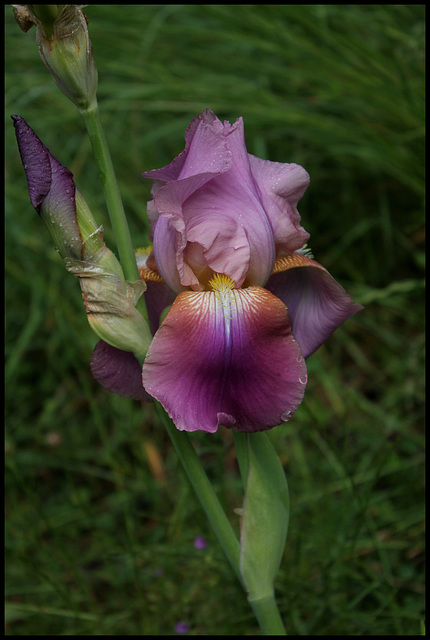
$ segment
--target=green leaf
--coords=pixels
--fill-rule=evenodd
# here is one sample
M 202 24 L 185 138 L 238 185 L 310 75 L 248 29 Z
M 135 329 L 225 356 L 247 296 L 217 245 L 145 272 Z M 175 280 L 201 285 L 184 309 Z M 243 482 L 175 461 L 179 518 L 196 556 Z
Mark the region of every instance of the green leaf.
M 273 595 L 273 582 L 278 572 L 286 540 L 289 516 L 289 498 L 286 478 L 278 456 L 265 433 L 255 433 L 248 436 L 249 465 L 241 532 L 241 545 L 240 570 L 251 601 L 269 597 Z

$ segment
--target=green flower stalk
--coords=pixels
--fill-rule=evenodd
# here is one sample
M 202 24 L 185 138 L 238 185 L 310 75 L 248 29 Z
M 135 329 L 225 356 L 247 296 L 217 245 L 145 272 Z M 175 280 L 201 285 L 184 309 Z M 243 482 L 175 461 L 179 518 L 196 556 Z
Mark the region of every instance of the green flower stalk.
M 96 105 L 96 96 L 98 77 L 91 43 L 89 38 L 86 17 L 79 5 L 15 5 L 14 10 L 16 19 L 22 30 L 27 31 L 32 25 L 36 25 L 36 41 L 41 58 L 60 90 L 81 109 L 88 109 Z
M 92 146 L 100 177 L 111 223 L 116 239 L 119 257 L 124 274 L 129 281 L 139 280 L 139 276 L 130 235 L 109 151 L 100 120 L 96 95 L 98 78 L 92 47 L 87 28 L 87 19 L 80 5 L 14 5 L 15 17 L 21 29 L 26 32 L 36 24 L 36 40 L 41 58 L 60 89 L 78 108 L 84 120 Z M 137 308 L 147 322 L 148 318 L 144 297 L 138 297 Z
M 67 269 L 79 279 L 88 320 L 92 329 L 104 342 L 123 351 L 132 352 L 140 359 L 144 357 L 152 337 L 147 323 L 135 306 L 147 287 L 143 280 L 131 282 L 125 279 L 121 266 L 116 257 L 104 244 L 102 228 L 98 226 L 86 202 L 75 186 L 72 173 L 55 159 L 24 120 L 19 115 L 13 117 L 20 153 L 26 173 L 31 202 L 44 222 Z

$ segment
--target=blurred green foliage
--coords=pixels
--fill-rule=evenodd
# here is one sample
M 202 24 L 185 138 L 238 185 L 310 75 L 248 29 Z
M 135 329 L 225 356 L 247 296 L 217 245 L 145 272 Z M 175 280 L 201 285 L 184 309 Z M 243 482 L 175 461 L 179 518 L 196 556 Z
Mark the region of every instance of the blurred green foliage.
M 207 107 L 231 122 L 243 115 L 249 152 L 273 161 L 302 163 L 311 175 L 311 184 L 299 207 L 313 253 L 366 309 L 341 327 L 308 361 L 309 379 L 305 400 L 291 422 L 269 432 L 287 472 L 291 495 L 290 534 L 276 587 L 282 614 L 291 635 L 422 635 L 424 610 L 424 308 L 424 5 L 95 5 L 85 8 L 99 73 L 99 104 L 136 248 L 147 243 L 146 205 L 151 188 L 140 172 L 168 164 L 182 149 L 187 122 Z M 24 35 L 14 21 L 11 6 L 5 6 L 6 115 L 6 244 L 6 634 L 16 635 L 170 635 L 179 620 L 187 620 L 194 635 L 245 635 L 259 633 L 245 598 L 205 520 L 151 405 L 143 405 L 108 394 L 90 377 L 89 358 L 96 340 L 87 324 L 78 284 L 64 269 L 29 201 L 24 173 L 17 150 L 10 114 L 21 114 L 59 160 L 73 171 L 76 183 L 105 229 L 105 240 L 114 248 L 100 185 L 83 124 L 74 106 L 58 91 L 37 54 L 34 28 Z M 222 428 L 216 436 L 192 435 L 204 464 L 236 528 L 242 495 L 230 432 Z M 197 551 L 192 543 L 196 535 L 206 535 L 210 546 Z

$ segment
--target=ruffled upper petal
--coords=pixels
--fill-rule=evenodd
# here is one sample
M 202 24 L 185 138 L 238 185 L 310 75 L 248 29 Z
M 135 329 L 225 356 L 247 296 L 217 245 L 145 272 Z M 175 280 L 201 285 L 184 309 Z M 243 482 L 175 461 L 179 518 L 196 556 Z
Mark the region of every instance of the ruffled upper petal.
M 185 288 L 197 290 L 205 289 L 208 279 L 216 272 L 224 273 L 233 279 L 237 287 L 250 284 L 263 285 L 271 273 L 276 256 L 273 230 L 261 200 L 260 193 L 251 170 L 249 156 L 246 150 L 242 117 L 231 126 L 228 122 L 222 123 L 211 111 L 206 111 L 193 121 L 187 131 L 185 150 L 167 167 L 147 172 L 143 176 L 155 180 L 152 192 L 154 200 L 148 204 L 154 240 L 154 255 L 158 270 L 167 284 L 178 293 Z
M 294 163 L 282 163 L 265 160 L 249 155 L 252 173 L 260 193 L 260 197 L 272 227 L 276 246 L 276 257 L 291 254 L 302 247 L 309 240 L 309 235 L 300 224 L 300 216 L 297 209 L 297 204 L 304 194 L 310 182 L 309 173 L 302 167 Z
M 287 305 L 291 321 L 292 331 L 299 343 L 304 357 L 308 357 L 321 346 L 340 325 L 364 307 L 353 301 L 344 289 L 330 274 L 325 268 L 315 261 L 301 254 L 297 254 L 280 260 L 279 272 L 272 275 L 265 287 Z
M 288 420 L 302 401 L 307 380 L 306 365 L 298 344 L 292 334 L 287 310 L 281 301 L 261 287 L 250 287 L 246 289 L 234 289 L 232 280 L 220 275 L 218 282 L 211 281 L 215 290 L 202 292 L 185 291 L 178 295 L 151 344 L 143 365 L 143 383 L 146 390 L 162 404 L 180 430 L 216 432 L 219 424 L 241 431 L 249 432 L 265 430 Z

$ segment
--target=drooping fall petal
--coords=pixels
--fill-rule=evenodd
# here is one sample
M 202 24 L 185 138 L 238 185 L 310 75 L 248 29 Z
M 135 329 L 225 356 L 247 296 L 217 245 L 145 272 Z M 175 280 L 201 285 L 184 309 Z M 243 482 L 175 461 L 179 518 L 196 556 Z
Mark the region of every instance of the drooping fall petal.
M 266 284 L 266 288 L 283 301 L 288 307 L 293 333 L 299 343 L 303 354 L 306 358 L 319 348 L 342 323 L 363 308 L 360 304 L 354 302 L 340 284 L 332 277 L 328 271 L 317 262 L 302 254 L 296 254 L 279 260 L 275 266 L 275 272 Z
M 287 310 L 281 301 L 261 287 L 250 287 L 246 289 L 234 289 L 232 280 L 224 276 L 217 276 L 212 283 L 213 291 L 197 292 L 186 291 L 178 295 L 151 344 L 143 365 L 143 383 L 146 390 L 162 404 L 180 430 L 215 432 L 220 424 L 241 431 L 249 432 L 265 430 L 288 420 L 302 401 L 307 380 L 305 362 L 297 342 L 292 334 Z
M 107 390 L 120 396 L 142 401 L 151 401 L 152 399 L 145 391 L 142 384 L 141 366 L 138 360 L 132 353 L 121 350 L 106 343 L 101 339 L 96 345 L 90 360 L 91 371 L 95 379 Z

